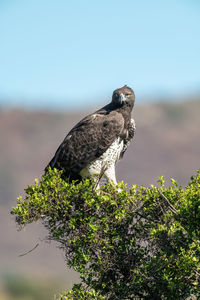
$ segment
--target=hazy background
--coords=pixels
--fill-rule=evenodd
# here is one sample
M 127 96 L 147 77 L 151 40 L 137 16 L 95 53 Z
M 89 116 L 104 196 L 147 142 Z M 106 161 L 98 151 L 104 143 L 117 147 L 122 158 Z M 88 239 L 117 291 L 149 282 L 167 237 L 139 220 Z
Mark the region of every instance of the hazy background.
M 117 167 L 117 178 L 130 184 L 156 185 L 158 176 L 164 175 L 168 185 L 172 176 L 181 184 L 186 185 L 190 177 L 199 168 L 200 140 L 199 136 L 200 116 L 200 2 L 193 0 L 140 1 L 128 0 L 91 1 L 87 0 L 78 1 L 0 0 L 0 225 L 0 300 L 36 300 L 53 299 L 53 295 L 71 286 L 79 278 L 75 273 L 67 269 L 62 253 L 54 243 L 48 244 L 43 240 L 47 234 L 40 224 L 31 225 L 21 232 L 17 232 L 13 217 L 9 215 L 10 208 L 16 204 L 16 198 L 28 184 L 33 182 L 35 177 L 40 177 L 45 167 L 70 128 L 86 114 L 110 102 L 113 90 L 125 84 L 133 88 L 137 97 L 133 115 L 136 121 L 137 129 L 135 138 L 124 157 Z M 40 247 L 28 255 L 21 257 L 19 255 L 33 248 L 38 242 Z

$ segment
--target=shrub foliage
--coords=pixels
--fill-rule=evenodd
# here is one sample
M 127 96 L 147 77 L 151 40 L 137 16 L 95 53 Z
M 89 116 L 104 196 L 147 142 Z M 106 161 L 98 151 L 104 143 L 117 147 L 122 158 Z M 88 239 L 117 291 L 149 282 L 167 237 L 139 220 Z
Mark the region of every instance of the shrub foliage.
M 129 191 L 122 182 L 116 188 L 109 185 L 102 186 L 100 190 L 95 191 L 93 182 L 86 180 L 79 183 L 74 182 L 70 184 L 62 179 L 60 170 L 50 170 L 42 176 L 41 181 L 37 180 L 25 190 L 25 198 L 19 197 L 17 206 L 10 212 L 16 216 L 16 221 L 20 228 L 26 224 L 41 220 L 49 232 L 48 240 L 56 240 L 65 253 L 67 265 L 80 273 L 82 283 L 74 285 L 73 289 L 60 297 L 60 299 L 121 299 L 184 299 L 193 294 L 200 298 L 200 171 L 192 178 L 186 188 L 179 186 L 175 180 L 171 179 L 171 186 L 165 188 L 163 176 L 158 180 L 159 188 L 152 186 L 148 188 L 141 186 L 133 185 Z

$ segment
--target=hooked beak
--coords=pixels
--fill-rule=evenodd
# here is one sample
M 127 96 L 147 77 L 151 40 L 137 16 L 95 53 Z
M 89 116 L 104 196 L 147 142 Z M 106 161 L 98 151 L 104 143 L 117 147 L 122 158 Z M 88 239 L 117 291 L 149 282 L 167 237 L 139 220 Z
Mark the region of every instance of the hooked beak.
M 119 100 L 120 104 L 123 104 L 126 100 L 126 98 L 123 93 L 120 93 L 119 96 Z

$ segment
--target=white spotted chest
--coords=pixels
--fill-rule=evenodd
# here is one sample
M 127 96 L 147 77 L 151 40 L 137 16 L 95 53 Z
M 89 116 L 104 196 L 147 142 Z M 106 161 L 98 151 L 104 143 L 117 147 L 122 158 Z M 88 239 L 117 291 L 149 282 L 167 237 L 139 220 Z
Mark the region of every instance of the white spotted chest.
M 123 140 L 122 140 L 118 137 L 104 153 L 97 159 L 88 164 L 85 168 L 80 171 L 80 175 L 84 178 L 93 176 L 94 175 L 102 175 L 102 171 L 104 174 L 106 170 L 112 169 L 114 168 L 116 163 L 119 159 L 120 158 L 120 154 L 122 151 L 124 144 Z

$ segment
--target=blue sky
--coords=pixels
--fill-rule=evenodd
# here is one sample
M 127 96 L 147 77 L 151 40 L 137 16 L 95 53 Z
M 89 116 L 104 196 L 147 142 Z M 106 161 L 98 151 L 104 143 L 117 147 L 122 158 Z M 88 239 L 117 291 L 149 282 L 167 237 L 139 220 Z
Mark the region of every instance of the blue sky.
M 196 0 L 137 0 L 100 0 L 60 0 L 56 1 L 46 0 L 0 0 L 0 106 L 24 106 L 30 108 L 46 108 L 67 109 L 82 108 L 89 106 L 96 107 L 96 103 L 105 103 L 109 100 L 113 90 L 125 84 L 130 85 L 135 91 L 137 100 L 140 104 L 145 99 L 171 98 L 186 97 L 200 92 L 200 1 Z

